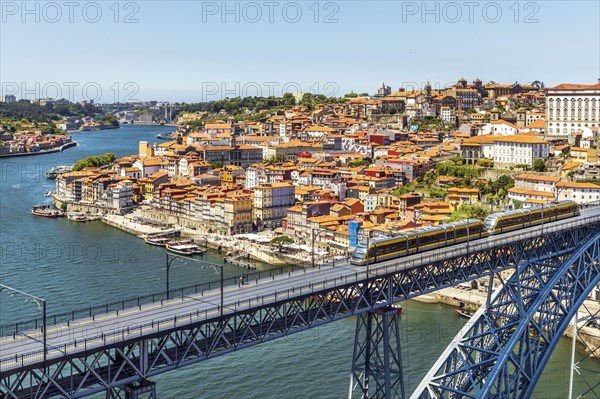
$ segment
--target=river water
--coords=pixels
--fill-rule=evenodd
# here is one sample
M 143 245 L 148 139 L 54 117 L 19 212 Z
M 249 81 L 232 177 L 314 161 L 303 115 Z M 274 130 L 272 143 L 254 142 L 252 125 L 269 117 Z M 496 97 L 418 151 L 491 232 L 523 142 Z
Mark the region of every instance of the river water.
M 156 134 L 172 131 L 173 127 L 128 125 L 119 129 L 72 134 L 79 146 L 58 153 L 35 156 L 0 159 L 0 282 L 47 299 L 49 314 L 72 310 L 163 290 L 165 282 L 164 249 L 147 245 L 140 239 L 99 222 L 75 223 L 64 218 L 54 219 L 36 217 L 30 214 L 31 205 L 51 201 L 43 196 L 45 190 L 54 190 L 54 181 L 44 178 L 44 172 L 56 165 L 69 165 L 86 156 L 114 152 L 118 157 L 137 153 L 139 140 L 156 141 Z M 186 398 L 339 398 L 347 396 L 349 370 L 353 347 L 355 318 L 349 318 L 319 328 L 213 359 L 156 377 L 158 396 L 165 399 Z M 406 376 L 407 392 L 412 392 L 424 374 L 465 322 L 448 305 L 424 304 L 405 301 L 401 324 L 404 362 L 409 366 Z M 535 391 L 533 398 L 566 398 L 569 378 L 570 341 L 563 339 L 553 354 Z M 11 296 L 4 291 L 0 297 L 0 325 L 39 317 L 39 309 L 20 295 Z M 171 287 L 218 280 L 218 276 L 209 271 L 196 269 L 191 265 L 181 265 L 171 269 Z M 228 264 L 225 268 L 225 276 L 237 276 L 244 270 Z M 222 254 L 209 250 L 208 260 L 222 264 Z M 600 363 L 589 361 L 588 367 L 599 370 Z M 582 391 L 585 383 L 577 378 L 577 390 Z M 259 268 L 269 268 L 262 263 Z

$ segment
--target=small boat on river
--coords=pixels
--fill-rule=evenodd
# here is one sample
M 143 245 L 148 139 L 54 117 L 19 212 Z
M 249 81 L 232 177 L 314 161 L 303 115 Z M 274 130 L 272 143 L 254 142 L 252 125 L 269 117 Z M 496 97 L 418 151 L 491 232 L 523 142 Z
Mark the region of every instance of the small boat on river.
M 43 204 L 39 205 L 36 205 L 32 207 L 31 211 L 33 215 L 52 218 L 62 217 L 66 214 L 62 211 L 57 209 L 51 208 L 53 207 L 49 204 Z
M 87 216 L 83 214 L 70 214 L 66 216 L 70 221 L 79 222 L 87 222 L 88 220 Z
M 469 311 L 465 309 L 461 308 L 462 309 L 455 309 L 456 313 L 463 317 L 470 318 L 474 315 L 474 312 Z
M 169 237 L 147 237 L 143 239 L 145 240 L 145 242 L 151 245 L 160 246 L 164 246 L 168 244 L 171 240 Z
M 52 180 L 56 179 L 57 176 L 61 174 L 71 172 L 72 170 L 72 166 L 67 166 L 63 165 L 61 166 L 57 166 L 45 172 L 45 175 L 47 179 L 51 179 Z

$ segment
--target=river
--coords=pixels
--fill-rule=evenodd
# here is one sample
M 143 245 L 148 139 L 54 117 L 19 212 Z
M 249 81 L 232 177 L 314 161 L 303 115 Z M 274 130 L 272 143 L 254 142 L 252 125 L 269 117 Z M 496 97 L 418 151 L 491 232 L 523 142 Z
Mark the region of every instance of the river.
M 139 140 L 156 141 L 156 134 L 174 131 L 174 127 L 127 125 L 118 129 L 71 134 L 80 145 L 58 153 L 35 156 L 0 159 L 0 282 L 47 299 L 49 314 L 66 311 L 140 295 L 161 291 L 165 285 L 164 249 L 147 245 L 140 239 L 99 222 L 75 223 L 64 218 L 49 219 L 32 216 L 29 209 L 36 203 L 51 201 L 43 196 L 45 191 L 54 189 L 54 181 L 44 178 L 44 172 L 56 165 L 71 165 L 76 161 L 87 156 L 113 152 L 118 157 L 137 153 Z M 350 364 L 353 346 L 355 318 L 349 318 L 332 324 L 203 362 L 156 377 L 158 396 L 165 399 L 228 398 L 339 398 L 347 396 Z M 407 392 L 411 392 L 431 365 L 465 322 L 449 306 L 405 302 L 401 323 L 404 362 L 409 366 L 406 376 Z M 562 340 L 548 364 L 533 396 L 540 399 L 566 398 L 569 378 L 570 341 Z M 4 292 L 0 296 L 0 325 L 40 316 L 37 307 L 20 296 L 11 296 Z M 172 269 L 171 287 L 217 280 L 219 276 L 189 265 L 181 265 Z M 245 270 L 229 265 L 225 269 L 226 276 L 234 276 Z M 208 260 L 222 264 L 222 256 L 214 251 L 208 251 Z M 577 379 L 577 389 L 583 390 L 583 380 Z M 599 368 L 599 362 L 593 361 L 591 367 Z

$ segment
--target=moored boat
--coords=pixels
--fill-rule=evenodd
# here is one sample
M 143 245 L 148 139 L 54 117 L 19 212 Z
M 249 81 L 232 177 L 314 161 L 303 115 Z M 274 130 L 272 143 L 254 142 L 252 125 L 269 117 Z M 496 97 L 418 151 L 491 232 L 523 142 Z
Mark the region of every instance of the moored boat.
M 193 244 L 193 240 L 190 238 L 186 238 L 188 239 L 182 239 L 172 240 L 168 241 L 165 245 L 167 244 L 170 245 L 184 245 Z
M 70 221 L 79 222 L 87 222 L 88 220 L 87 216 L 83 214 L 70 214 L 66 216 Z
M 49 197 L 52 196 L 53 192 L 51 190 L 47 190 L 44 195 L 45 197 Z
M 474 313 L 465 309 L 461 309 L 463 308 L 459 309 L 455 309 L 456 313 L 463 317 L 470 318 L 474 315 Z
M 46 178 L 48 179 L 52 179 L 52 180 L 56 179 L 58 175 L 65 173 L 71 172 L 72 170 L 72 166 L 67 166 L 63 165 L 61 166 L 57 166 L 49 170 L 45 173 Z
M 194 246 L 190 245 L 171 245 L 167 244 L 166 246 L 167 250 L 168 250 L 179 255 L 187 256 L 191 256 L 194 255 L 194 251 L 192 247 Z
M 162 246 L 160 247 L 167 245 L 171 240 L 170 238 L 166 237 L 145 237 L 144 239 L 146 243 L 151 244 L 149 245 Z
M 47 204 L 44 204 L 40 205 L 36 205 L 32 207 L 31 211 L 33 215 L 45 217 L 55 218 L 64 216 L 66 214 L 62 211 L 57 209 L 52 208 L 51 205 Z

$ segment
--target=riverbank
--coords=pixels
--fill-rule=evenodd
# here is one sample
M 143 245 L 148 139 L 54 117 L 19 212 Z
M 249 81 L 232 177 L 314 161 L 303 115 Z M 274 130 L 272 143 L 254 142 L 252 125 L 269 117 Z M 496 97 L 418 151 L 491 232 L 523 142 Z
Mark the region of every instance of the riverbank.
M 126 215 L 107 213 L 100 219 L 107 225 L 137 236 L 158 233 L 165 230 L 178 229 L 182 237 L 193 239 L 196 243 L 201 243 L 224 254 L 236 254 L 242 259 L 262 262 L 277 266 L 293 265 L 303 267 L 309 267 L 313 264 L 311 254 L 304 251 L 288 252 L 280 252 L 278 248 L 271 246 L 268 242 L 277 235 L 272 232 L 263 232 L 259 234 L 262 242 L 254 242 L 242 236 L 226 236 L 198 231 L 195 227 L 174 224 L 152 218 L 146 213 L 138 209 L 134 212 Z M 68 211 L 76 209 L 80 212 L 89 213 L 102 213 L 98 207 L 78 204 L 68 204 Z M 315 254 L 315 263 L 329 262 L 334 258 L 328 254 L 324 255 Z M 342 259 L 338 256 L 336 260 Z
M 49 149 L 37 151 L 38 152 L 34 152 L 14 153 L 0 154 L 0 158 L 17 157 L 27 156 L 40 155 L 49 154 L 54 153 L 61 152 L 66 149 L 77 146 L 79 145 L 77 141 L 73 141 L 66 143 L 61 146 Z
M 121 125 L 113 126 L 107 126 L 109 125 L 101 126 L 96 126 L 84 125 L 78 129 L 71 131 L 69 131 L 69 133 L 73 132 L 75 133 L 90 132 L 98 131 L 115 129 L 119 129 Z
M 477 311 L 486 302 L 487 296 L 487 290 L 480 286 L 480 289 L 468 289 L 463 286 L 456 286 L 443 289 L 431 294 L 413 298 L 414 301 L 425 303 L 441 303 L 473 312 Z M 595 327 L 585 326 L 588 320 L 584 318 L 588 312 L 594 314 L 600 309 L 600 304 L 596 301 L 590 300 L 586 300 L 579 311 L 578 330 L 578 341 L 584 345 L 586 353 L 591 353 L 591 357 L 600 358 L 600 354 L 598 350 L 600 346 L 600 338 L 599 329 Z M 563 336 L 573 338 L 573 323 L 571 322 L 563 334 Z M 426 297 L 423 301 L 422 297 Z

